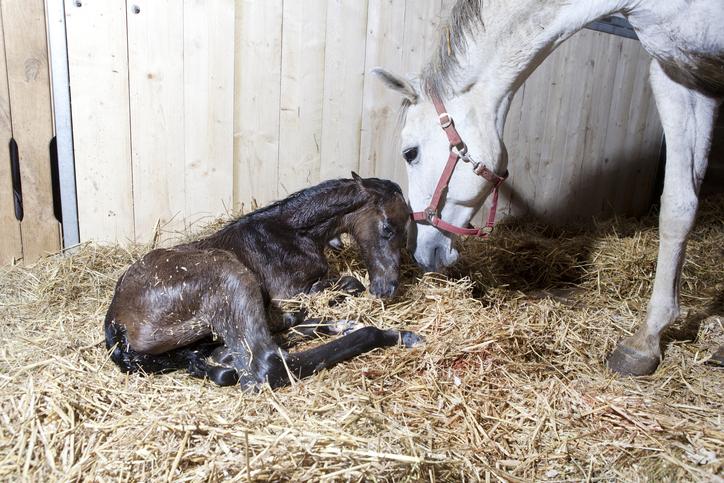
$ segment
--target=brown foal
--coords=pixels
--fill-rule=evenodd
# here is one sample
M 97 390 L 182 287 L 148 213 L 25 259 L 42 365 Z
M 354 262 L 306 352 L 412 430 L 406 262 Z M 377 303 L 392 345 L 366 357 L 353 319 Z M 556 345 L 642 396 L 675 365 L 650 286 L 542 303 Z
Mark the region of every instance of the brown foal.
M 329 334 L 345 334 L 335 340 L 302 352 L 287 352 L 278 335 L 305 321 L 303 313 L 282 313 L 276 300 L 288 299 L 298 294 L 318 291 L 335 284 L 351 293 L 363 292 L 364 286 L 354 277 L 331 278 L 324 248 L 342 233 L 348 233 L 357 243 L 369 273 L 371 294 L 381 297 L 392 297 L 397 291 L 401 250 L 404 245 L 410 212 L 399 187 L 393 182 L 374 178 L 362 179 L 353 172 L 353 179 L 327 181 L 242 217 L 207 238 L 171 248 L 153 250 L 131 266 L 119 279 L 105 321 L 106 346 L 111 350 L 111 359 L 125 372 L 153 373 L 186 368 L 194 376 L 207 377 L 219 385 L 239 384 L 251 388 L 267 381 L 273 387 L 289 384 L 290 376 L 301 378 L 376 348 L 402 344 L 410 348 L 423 340 L 414 333 L 365 327 L 349 332 L 343 324 L 320 327 Z M 309 337 L 313 331 L 301 329 Z

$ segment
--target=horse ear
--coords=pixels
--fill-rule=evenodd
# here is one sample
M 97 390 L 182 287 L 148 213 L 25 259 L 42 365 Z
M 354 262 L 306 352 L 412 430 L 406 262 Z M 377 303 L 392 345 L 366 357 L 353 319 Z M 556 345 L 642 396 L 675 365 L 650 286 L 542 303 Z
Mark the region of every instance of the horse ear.
M 351 173 L 353 180 L 355 180 L 361 187 L 363 183 L 363 180 L 356 172 L 352 171 Z
M 392 73 L 382 68 L 379 67 L 372 69 L 371 73 L 380 78 L 385 85 L 389 88 L 400 93 L 413 104 L 417 102 L 419 95 L 418 93 L 410 81 L 405 78 Z

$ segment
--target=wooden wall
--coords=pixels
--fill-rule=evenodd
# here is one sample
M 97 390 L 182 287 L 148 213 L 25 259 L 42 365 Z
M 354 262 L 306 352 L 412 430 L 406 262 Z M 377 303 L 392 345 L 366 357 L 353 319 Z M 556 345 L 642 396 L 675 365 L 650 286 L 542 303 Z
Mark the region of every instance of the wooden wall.
M 175 0 L 65 0 L 81 239 L 102 241 L 149 240 L 157 223 L 172 229 L 186 228 L 192 221 L 255 201 L 263 204 L 327 178 L 349 176 L 350 171 L 394 179 L 404 185 L 406 181 L 395 130 L 399 98 L 366 73 L 379 64 L 399 73 L 419 72 L 437 39 L 437 28 L 453 1 L 373 0 Z M 552 221 L 603 214 L 641 212 L 650 202 L 661 134 L 647 82 L 648 59 L 636 41 L 583 30 L 552 55 L 517 94 L 509 117 L 506 138 L 511 160 L 511 181 L 504 194 L 503 213 L 540 215 Z
M 0 265 L 21 261 L 30 262 L 45 254 L 57 251 L 60 247 L 60 230 L 54 212 L 51 173 L 50 144 L 53 132 L 44 0 L 3 0 L 0 5 Z M 18 199 L 22 204 L 22 220 L 18 219 L 20 212 L 16 212 L 12 179 L 10 149 L 11 139 L 17 147 L 17 164 L 20 176 Z
M 147 241 L 158 223 L 168 230 L 182 229 L 196 218 L 223 213 L 232 203 L 233 104 L 234 0 L 141 0 L 130 2 L 119 0 L 65 0 L 80 232 L 81 240 L 114 241 L 134 240 Z

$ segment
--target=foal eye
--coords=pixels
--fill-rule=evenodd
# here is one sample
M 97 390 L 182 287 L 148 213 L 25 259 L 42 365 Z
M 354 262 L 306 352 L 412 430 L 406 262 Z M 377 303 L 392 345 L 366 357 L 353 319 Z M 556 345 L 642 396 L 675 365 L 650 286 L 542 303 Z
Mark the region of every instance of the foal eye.
M 403 156 L 407 163 L 411 163 L 417 158 L 418 154 L 418 149 L 417 147 L 414 147 L 406 149 L 403 152 Z
M 393 237 L 394 233 L 394 231 L 391 225 L 385 222 L 382 226 L 382 231 L 381 236 L 386 239 L 389 239 Z

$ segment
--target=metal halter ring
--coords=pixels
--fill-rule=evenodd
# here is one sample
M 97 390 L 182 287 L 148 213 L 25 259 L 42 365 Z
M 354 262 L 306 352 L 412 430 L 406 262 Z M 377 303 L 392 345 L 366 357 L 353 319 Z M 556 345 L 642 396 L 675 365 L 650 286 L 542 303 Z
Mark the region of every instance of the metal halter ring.
M 460 143 L 461 147 L 459 148 L 451 143 L 450 147 L 450 151 L 455 152 L 456 155 L 465 162 L 470 162 L 470 158 L 468 155 L 468 150 L 467 145 L 463 142 Z
M 429 223 L 432 223 L 433 219 L 437 216 L 436 210 L 430 209 L 432 208 L 428 206 L 424 211 L 426 219 Z

